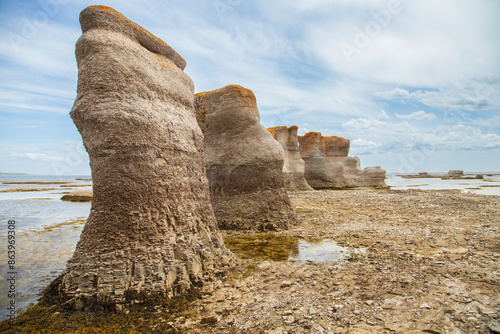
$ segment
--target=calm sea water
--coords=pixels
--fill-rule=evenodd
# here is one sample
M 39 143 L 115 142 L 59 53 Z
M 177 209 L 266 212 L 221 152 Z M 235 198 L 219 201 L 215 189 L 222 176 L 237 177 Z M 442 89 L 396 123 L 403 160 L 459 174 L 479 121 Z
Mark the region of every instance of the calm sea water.
M 7 308 L 14 299 L 17 311 L 36 301 L 41 290 L 64 269 L 67 261 L 71 256 L 78 240 L 85 221 L 90 211 L 91 203 L 76 203 L 59 200 L 65 193 L 78 189 L 82 189 L 92 186 L 88 176 L 75 176 L 65 177 L 25 175 L 21 176 L 0 175 L 0 320 L 7 319 Z M 8 247 L 7 232 L 9 219 L 15 221 L 15 261 L 14 270 L 9 269 L 7 247 Z M 9 298 L 9 291 L 11 286 L 7 279 L 11 276 L 10 272 L 15 272 L 15 298 Z M 25 191 L 35 189 L 40 191 Z M 36 184 L 41 182 L 45 184 Z
M 410 189 L 433 190 L 458 189 L 464 192 L 469 192 L 486 195 L 495 195 L 500 196 L 500 174 L 480 174 L 484 176 L 484 179 L 457 179 L 443 180 L 439 178 L 424 178 L 408 179 L 395 175 L 389 175 L 385 183 L 392 188 L 390 189 Z M 467 175 L 468 176 L 473 177 L 477 174 Z
M 12 299 L 8 297 L 9 285 L 7 281 L 9 273 L 7 254 L 7 229 L 9 220 L 14 220 L 16 228 L 16 263 L 14 269 L 16 273 L 16 296 L 15 301 L 17 310 L 36 302 L 38 295 L 48 283 L 61 273 L 74 250 L 86 218 L 90 211 L 91 203 L 64 202 L 60 200 L 64 193 L 91 186 L 90 176 L 68 176 L 64 177 L 27 175 L 17 176 L 0 175 L 0 320 L 7 319 L 7 307 Z M 394 189 L 456 189 L 489 195 L 500 195 L 500 174 L 485 176 L 485 180 L 445 180 L 429 178 L 425 179 L 406 179 L 393 175 L 388 176 L 386 183 Z M 305 252 L 318 252 L 322 254 L 326 251 L 316 245 L 302 245 Z M 30 190 L 12 192 L 13 189 Z M 41 191 L 33 191 L 29 189 L 37 189 Z

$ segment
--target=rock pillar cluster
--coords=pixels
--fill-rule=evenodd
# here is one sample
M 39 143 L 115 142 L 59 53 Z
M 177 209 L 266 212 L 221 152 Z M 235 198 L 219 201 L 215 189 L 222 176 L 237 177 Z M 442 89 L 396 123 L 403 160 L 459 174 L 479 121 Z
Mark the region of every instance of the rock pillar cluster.
M 170 297 L 182 294 L 194 287 L 198 287 L 226 269 L 233 256 L 224 246 L 210 202 L 208 181 L 205 173 L 203 151 L 203 136 L 195 118 L 193 81 L 183 71 L 186 62 L 167 44 L 111 8 L 102 6 L 91 6 L 82 11 L 80 19 L 83 34 L 76 44 L 76 55 L 79 71 L 77 97 L 70 114 L 81 135 L 90 159 L 93 183 L 93 199 L 91 211 L 73 256 L 62 275 L 55 281 L 53 289 L 77 309 L 88 304 L 122 308 L 132 299 L 139 300 L 153 296 Z
M 299 152 L 299 146 L 297 132 L 299 127 L 295 126 L 288 127 L 282 126 L 270 128 L 268 130 L 273 136 L 282 146 L 285 154 L 284 158 L 283 173 L 286 186 L 288 190 L 295 191 L 301 191 L 314 190 L 307 182 L 304 177 L 305 169 L 305 164 Z
M 198 123 L 202 130 L 205 138 L 204 145 L 207 174 L 209 180 L 212 204 L 220 229 L 240 229 L 265 231 L 286 229 L 297 220 L 286 190 L 282 170 L 285 157 L 281 146 L 260 122 L 260 117 L 255 97 L 252 91 L 237 85 L 231 85 L 214 91 L 199 93 L 194 97 Z
M 325 137 L 318 132 L 310 132 L 302 136 L 298 137 L 300 148 L 300 153 L 305 163 L 305 178 L 310 186 L 316 189 L 337 189 L 363 187 L 386 188 L 385 179 L 385 171 L 379 167 L 369 167 L 361 170 L 359 158 L 348 156 L 351 141 L 337 136 Z

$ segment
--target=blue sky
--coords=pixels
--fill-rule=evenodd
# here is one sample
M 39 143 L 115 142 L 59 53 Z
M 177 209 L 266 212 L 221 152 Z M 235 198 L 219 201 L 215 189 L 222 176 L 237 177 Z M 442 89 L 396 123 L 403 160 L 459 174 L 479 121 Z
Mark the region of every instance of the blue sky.
M 100 4 L 111 6 L 165 41 L 187 60 L 186 73 L 194 80 L 196 92 L 215 89 L 230 84 L 238 84 L 252 90 L 257 98 L 262 123 L 267 127 L 282 125 L 298 125 L 300 134 L 312 131 L 351 139 L 351 155 L 360 156 L 362 167 L 380 165 L 389 172 L 447 171 L 452 168 L 470 171 L 500 171 L 500 2 L 495 0 L 468 1 L 464 0 L 419 1 L 375 0 L 265 0 L 103 1 L 97 3 L 81 0 L 0 1 L 0 172 L 20 172 L 40 174 L 89 174 L 88 160 L 79 135 L 68 114 L 76 95 L 77 70 L 73 47 L 81 34 L 78 19 L 79 12 L 88 5 Z

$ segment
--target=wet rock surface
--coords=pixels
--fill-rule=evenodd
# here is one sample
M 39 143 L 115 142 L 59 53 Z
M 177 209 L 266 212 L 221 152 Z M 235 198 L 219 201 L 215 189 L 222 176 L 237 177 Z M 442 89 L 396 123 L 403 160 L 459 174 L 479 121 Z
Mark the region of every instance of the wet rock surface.
M 93 195 L 92 189 L 80 189 L 73 191 L 61 197 L 61 200 L 65 201 L 80 202 L 88 202 L 92 201 Z
M 245 267 L 234 273 L 213 292 L 194 304 L 195 310 L 215 318 L 212 325 L 201 328 L 192 323 L 176 322 L 177 327 L 191 333 L 462 333 L 490 333 L 491 328 L 498 328 L 500 304 L 500 197 L 463 194 L 456 191 L 393 191 L 348 190 L 294 193 L 291 197 L 303 225 L 281 234 L 296 237 L 327 237 L 353 249 L 368 247 L 365 253 L 352 252 L 348 262 L 294 264 L 290 262 L 258 261 L 245 260 Z
M 291 230 L 274 233 L 284 239 L 306 238 L 335 240 L 339 244 L 352 250 L 347 259 L 326 263 L 295 263 L 291 261 L 272 261 L 259 258 L 240 258 L 240 265 L 227 275 L 204 286 L 200 291 L 200 298 L 181 309 L 157 310 L 148 314 L 95 316 L 83 314 L 76 320 L 48 309 L 38 321 L 31 312 L 18 318 L 19 327 L 13 327 L 5 333 L 25 332 L 25 328 L 36 328 L 53 333 L 66 333 L 69 328 L 90 332 L 231 333 L 460 333 L 495 333 L 500 327 L 500 197 L 469 194 L 457 191 L 383 190 L 342 190 L 292 193 L 291 199 L 302 223 Z M 235 231 L 223 231 L 226 239 L 235 237 Z M 22 326 L 23 321 L 35 323 L 32 327 Z M 356 252 L 362 248 L 366 248 L 366 252 Z

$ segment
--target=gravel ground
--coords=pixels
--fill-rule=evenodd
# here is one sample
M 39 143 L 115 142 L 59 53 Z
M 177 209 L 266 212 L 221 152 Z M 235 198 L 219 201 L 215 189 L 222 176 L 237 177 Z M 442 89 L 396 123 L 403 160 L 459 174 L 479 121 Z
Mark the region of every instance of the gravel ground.
M 302 223 L 292 230 L 280 234 L 305 238 L 329 238 L 352 249 L 367 247 L 366 253 L 353 252 L 348 260 L 335 263 L 319 263 L 297 264 L 290 261 L 281 262 L 244 259 L 242 267 L 206 291 L 205 297 L 195 303 L 192 312 L 171 322 L 172 327 L 182 332 L 199 333 L 500 333 L 500 197 L 469 194 L 451 190 L 437 191 L 346 190 L 342 191 L 311 191 L 291 194 L 291 198 Z

